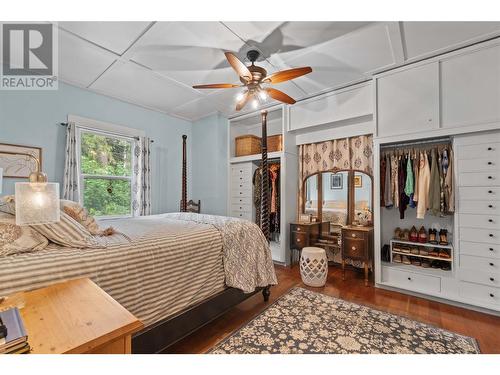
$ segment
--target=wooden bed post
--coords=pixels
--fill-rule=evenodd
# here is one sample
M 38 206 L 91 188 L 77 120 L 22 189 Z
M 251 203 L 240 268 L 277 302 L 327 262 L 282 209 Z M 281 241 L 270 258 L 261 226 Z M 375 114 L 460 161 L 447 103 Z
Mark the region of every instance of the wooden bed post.
M 181 212 L 187 212 L 187 163 L 186 158 L 187 160 L 186 149 L 186 143 L 187 135 L 182 135 L 183 144 L 182 145 L 182 187 L 181 208 Z
M 261 183 L 261 221 L 260 219 L 261 230 L 269 243 L 270 237 L 269 208 L 268 195 L 269 184 L 268 163 L 267 140 L 267 111 L 263 110 L 261 113 L 262 128 L 261 141 L 261 152 L 262 150 L 261 169 L 262 174 Z

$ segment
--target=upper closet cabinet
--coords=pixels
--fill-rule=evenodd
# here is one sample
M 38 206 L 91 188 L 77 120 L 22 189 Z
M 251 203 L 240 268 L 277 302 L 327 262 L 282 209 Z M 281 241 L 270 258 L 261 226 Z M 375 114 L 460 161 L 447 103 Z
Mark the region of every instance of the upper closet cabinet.
M 439 125 L 439 68 L 438 61 L 415 67 L 408 68 L 380 76 L 376 79 L 377 109 L 377 137 L 383 137 L 412 133 L 419 133 L 437 129 Z
M 450 57 L 441 61 L 441 101 L 442 105 L 441 116 L 443 128 L 452 128 L 480 124 L 500 122 L 500 44 L 491 47 Z

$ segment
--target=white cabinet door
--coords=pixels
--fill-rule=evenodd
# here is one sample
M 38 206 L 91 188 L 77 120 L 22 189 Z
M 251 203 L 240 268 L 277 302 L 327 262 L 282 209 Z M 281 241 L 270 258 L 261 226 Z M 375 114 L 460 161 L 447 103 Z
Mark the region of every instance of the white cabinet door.
M 438 61 L 379 77 L 377 81 L 377 115 L 378 137 L 384 137 L 403 134 L 424 132 L 438 128 L 439 124 L 439 68 Z
M 454 56 L 441 62 L 441 103 L 442 127 L 449 128 L 478 124 L 500 122 L 500 46 L 496 45 L 488 48 L 461 55 Z

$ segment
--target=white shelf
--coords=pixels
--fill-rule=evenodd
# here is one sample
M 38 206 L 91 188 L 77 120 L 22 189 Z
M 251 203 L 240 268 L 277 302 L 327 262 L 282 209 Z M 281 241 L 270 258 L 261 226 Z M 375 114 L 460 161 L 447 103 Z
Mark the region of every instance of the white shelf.
M 444 258 L 426 255 L 415 254 L 402 252 L 403 251 L 392 250 L 393 255 L 394 254 L 397 254 L 407 256 L 423 258 L 435 260 L 452 262 L 454 260 L 451 258 Z
M 261 160 L 262 157 L 261 154 L 253 154 L 255 155 L 250 155 L 238 157 L 232 157 L 230 160 L 230 164 L 243 162 L 256 161 Z M 279 151 L 275 152 L 272 152 L 268 153 L 268 159 L 272 159 L 281 158 L 283 155 L 283 151 Z
M 405 271 L 412 272 L 416 272 L 430 275 L 434 276 L 447 277 L 452 277 L 453 270 L 446 271 L 441 269 L 427 268 L 419 266 L 408 265 L 401 263 L 391 263 L 382 261 L 381 264 L 383 267 L 387 267 L 399 269 Z
M 432 244 L 428 242 L 424 243 L 416 242 L 409 241 L 396 239 L 392 239 L 391 241 L 390 239 L 391 244 L 397 242 L 395 243 L 408 244 L 406 245 L 421 246 L 426 247 L 439 248 L 453 250 L 453 246 L 449 244 L 450 245 L 446 245 Z

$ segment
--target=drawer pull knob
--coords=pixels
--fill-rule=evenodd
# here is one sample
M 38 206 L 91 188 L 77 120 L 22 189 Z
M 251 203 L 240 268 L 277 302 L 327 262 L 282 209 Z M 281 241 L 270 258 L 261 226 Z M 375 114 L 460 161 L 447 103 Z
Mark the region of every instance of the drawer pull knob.
M 493 252 L 495 250 L 492 248 L 488 248 L 490 249 L 488 250 Z
M 489 208 L 493 208 L 493 205 L 488 205 Z
M 408 277 L 408 280 L 411 281 L 411 277 Z
M 491 194 L 494 192 L 491 190 L 489 190 L 488 193 Z
M 298 240 L 296 241 L 300 243 L 302 241 L 300 239 L 296 239 Z
M 353 245 L 351 249 L 354 251 L 356 250 L 356 247 L 354 246 Z
M 488 149 L 486 150 L 491 151 L 492 149 L 492 147 L 488 147 Z
M 488 180 L 489 178 L 490 180 L 494 178 L 492 176 L 488 176 Z
M 492 277 L 490 277 L 490 281 L 494 282 L 492 281 L 496 280 Z
M 490 160 L 490 162 L 488 162 L 488 165 L 492 165 L 493 164 Z
M 491 219 L 487 220 L 491 223 L 493 222 L 493 219 Z
M 355 237 L 356 237 L 356 233 L 355 235 L 354 233 L 350 236 Z
M 490 262 L 489 264 L 490 266 L 494 266 L 494 263 Z
M 240 196 L 242 193 L 243 192 L 239 192 Z
M 493 234 L 489 234 L 489 237 L 494 237 L 494 235 Z
M 494 298 L 494 294 L 492 293 L 490 293 L 489 296 L 493 298 Z

